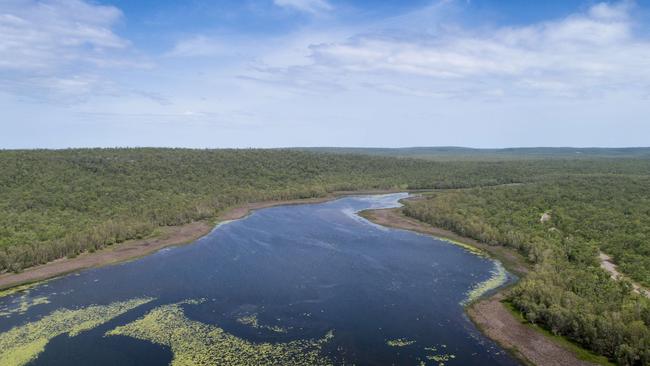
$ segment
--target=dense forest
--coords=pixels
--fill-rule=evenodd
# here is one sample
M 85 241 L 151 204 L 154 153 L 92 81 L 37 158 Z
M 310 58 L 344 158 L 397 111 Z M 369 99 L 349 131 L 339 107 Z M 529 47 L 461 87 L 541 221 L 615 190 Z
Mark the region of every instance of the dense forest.
M 367 189 L 446 189 L 528 182 L 540 179 L 553 179 L 568 174 L 650 175 L 650 159 L 568 159 L 469 161 L 433 161 L 352 154 L 327 154 L 287 150 L 207 150 L 139 148 L 131 149 L 9 150 L 0 152 L 0 271 L 18 271 L 30 266 L 152 234 L 157 227 L 213 218 L 221 211 L 234 205 L 252 201 L 318 197 L 333 191 Z M 640 265 L 639 259 L 624 259 L 625 267 Z M 623 260 L 616 250 L 609 250 L 619 260 Z
M 622 364 L 650 364 L 650 301 L 632 292 L 629 283 L 612 281 L 596 260 L 599 250 L 611 254 L 624 272 L 638 283 L 650 284 L 650 160 L 643 157 L 646 150 L 581 152 L 580 158 L 567 157 L 575 151 L 555 151 L 553 158 L 500 158 L 492 151 L 471 159 L 466 152 L 450 158 L 415 159 L 402 155 L 395 157 L 354 153 L 322 153 L 290 149 L 203 150 L 138 148 L 130 149 L 12 150 L 0 152 L 0 271 L 19 271 L 30 266 L 156 234 L 158 228 L 201 220 L 211 220 L 228 207 L 254 201 L 320 197 L 335 191 L 375 189 L 437 189 L 428 199 L 408 203 L 404 211 L 415 218 L 491 244 L 512 246 L 523 253 L 536 268 L 510 292 L 510 301 L 531 322 L 540 324 Z
M 554 147 L 510 148 L 493 149 L 487 148 L 472 148 L 449 146 L 445 147 L 419 147 L 397 148 L 364 148 L 342 147 L 330 147 L 296 148 L 305 151 L 332 153 L 359 154 L 367 155 L 416 158 L 434 160 L 480 160 L 484 161 L 505 160 L 557 159 L 628 158 L 650 158 L 650 148 L 645 147 L 629 148 L 588 148 Z
M 333 191 L 365 189 L 396 189 L 465 187 L 516 182 L 536 173 L 537 168 L 521 163 L 515 164 L 463 162 L 459 164 L 383 157 L 325 154 L 283 150 L 200 150 L 178 149 L 73 149 L 69 150 L 28 150 L 0 151 L 0 271 L 17 271 L 30 266 L 152 234 L 159 226 L 183 224 L 191 221 L 214 218 L 219 212 L 234 205 L 252 201 L 318 197 Z M 560 163 L 554 163 L 539 169 L 546 173 L 553 172 Z M 575 165 L 575 169 L 594 169 Z M 612 165 L 604 169 L 620 169 Z
M 646 174 L 570 174 L 547 176 L 523 184 L 442 191 L 436 192 L 424 200 L 409 202 L 404 209 L 406 214 L 436 226 L 443 227 L 492 245 L 506 245 L 521 251 L 536 268 L 510 292 L 509 300 L 530 322 L 539 324 L 623 365 L 650 365 L 650 300 L 631 291 L 630 283 L 612 281 L 607 273 L 599 267 L 598 252 L 602 251 L 612 255 L 624 273 L 640 283 L 650 286 L 650 177 Z

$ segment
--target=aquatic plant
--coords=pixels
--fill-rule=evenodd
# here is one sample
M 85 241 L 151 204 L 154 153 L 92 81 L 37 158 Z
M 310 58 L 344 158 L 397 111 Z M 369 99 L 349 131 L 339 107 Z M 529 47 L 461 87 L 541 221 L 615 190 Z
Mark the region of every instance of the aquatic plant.
M 650 285 L 650 256 L 648 252 L 650 212 L 648 203 L 650 180 L 647 169 L 650 160 L 646 159 L 644 168 L 637 167 L 628 171 L 615 169 L 617 173 L 589 174 L 552 174 L 528 184 L 438 192 L 421 201 L 406 201 L 404 212 L 408 216 L 490 245 L 508 247 L 499 250 L 518 272 L 528 272 L 525 278 L 507 292 L 507 298 L 524 320 L 535 324 L 555 335 L 560 336 L 620 364 L 650 364 L 650 325 L 648 319 L 650 300 L 632 292 L 627 284 L 611 280 L 605 272 L 599 269 L 599 249 L 615 258 L 620 270 L 635 280 Z M 552 209 L 551 221 L 544 224 L 540 223 L 540 213 Z M 510 250 L 521 255 L 510 255 Z
M 89 330 L 114 318 L 126 312 L 152 300 L 151 298 L 139 298 L 126 301 L 112 303 L 108 305 L 96 305 L 74 310 L 66 309 L 57 310 L 36 321 L 15 327 L 4 333 L 0 333 L 0 365 L 7 366 L 17 366 L 24 365 L 34 360 L 42 352 L 49 341 L 55 337 L 66 333 L 71 337 L 75 336 L 84 331 Z
M 464 243 L 464 242 L 453 240 L 453 239 L 437 237 L 439 240 L 447 242 L 453 244 L 462 248 L 468 252 L 481 257 L 488 257 L 487 253 L 483 250 L 469 244 Z
M 29 291 L 35 287 L 42 285 L 45 287 L 48 285 L 44 284 L 50 280 L 44 280 L 46 281 L 35 282 L 11 287 L 6 289 L 0 290 L 0 298 L 4 297 L 20 292 L 25 292 L 25 294 L 29 293 Z
M 258 328 L 259 326 L 258 322 L 257 315 L 255 312 L 254 314 L 238 318 L 237 321 L 238 322 L 242 324 L 252 326 L 250 327 Z
M 428 360 L 432 360 L 439 363 L 441 365 L 445 363 L 443 362 L 447 362 L 455 358 L 455 355 L 451 354 L 437 354 L 433 355 L 428 355 L 427 358 Z
M 174 355 L 171 366 L 201 365 L 331 365 L 330 360 L 320 354 L 322 346 L 334 336 L 331 331 L 320 339 L 297 340 L 286 343 L 253 343 L 228 333 L 216 326 L 188 319 L 179 303 L 157 307 L 141 318 L 124 326 L 120 326 L 108 332 L 107 335 L 120 335 L 148 341 L 170 347 Z
M 437 362 L 438 366 L 442 366 L 445 365 L 445 362 L 449 362 L 457 357 L 453 354 L 449 353 L 438 353 L 438 347 L 433 346 L 431 347 L 425 347 L 424 350 L 432 354 L 426 356 L 426 360 Z M 447 348 L 446 344 L 441 344 L 440 347 L 443 348 Z
M 12 295 L 17 293 L 21 293 L 20 297 L 13 299 L 4 305 L 0 305 L 0 317 L 8 317 L 14 314 L 23 314 L 32 307 L 38 305 L 46 304 L 50 302 L 47 296 L 42 296 L 30 298 L 30 293 L 35 287 L 40 286 L 47 287 L 46 281 L 42 281 L 40 282 L 35 282 L 9 288 L 10 289 L 0 290 L 0 298 Z
M 28 293 L 26 293 L 19 298 L 20 302 L 18 306 L 4 305 L 0 307 L 0 317 L 8 317 L 15 313 L 21 314 L 25 313 L 29 309 L 34 306 L 39 305 L 50 303 L 49 299 L 47 297 L 43 296 L 33 298 L 29 298 Z
M 391 346 L 392 347 L 403 347 L 411 345 L 415 343 L 416 341 L 405 339 L 407 338 L 397 338 L 399 339 L 389 340 L 387 341 L 387 345 Z
M 503 285 L 507 280 L 507 272 L 503 266 L 500 262 L 496 261 L 494 269 L 491 272 L 491 277 L 484 281 L 475 285 L 472 289 L 468 292 L 467 297 L 461 304 L 464 305 L 472 302 L 484 295 L 486 293 Z
M 263 329 L 272 331 L 278 333 L 287 333 L 287 329 L 279 326 L 275 326 L 259 324 L 259 321 L 257 317 L 257 313 L 252 314 L 238 318 L 237 321 L 241 324 L 247 325 L 256 329 Z

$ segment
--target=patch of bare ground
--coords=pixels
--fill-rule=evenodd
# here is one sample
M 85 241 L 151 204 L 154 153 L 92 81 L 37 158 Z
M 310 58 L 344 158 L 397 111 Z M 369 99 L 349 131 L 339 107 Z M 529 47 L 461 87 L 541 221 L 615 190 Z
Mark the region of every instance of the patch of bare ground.
M 198 221 L 182 225 L 164 227 L 160 228 L 161 234 L 153 238 L 138 240 L 131 240 L 102 249 L 92 253 L 88 252 L 83 253 L 73 258 L 63 258 L 41 265 L 28 268 L 19 273 L 0 273 L 0 289 L 5 289 L 23 284 L 40 281 L 85 269 L 118 263 L 145 256 L 167 247 L 190 243 L 201 237 L 206 235 L 214 228 L 214 224 L 206 221 Z M 283 205 L 318 203 L 349 195 L 393 193 L 402 191 L 392 190 L 370 190 L 366 191 L 341 191 L 322 197 L 307 199 L 268 201 L 249 203 L 227 209 L 222 212 L 217 216 L 216 221 L 220 222 L 239 219 L 244 217 L 254 210 Z
M 585 366 L 594 364 L 576 358 L 574 353 L 554 342 L 544 335 L 518 320 L 505 306 L 502 302 L 503 294 L 499 292 L 492 296 L 474 303 L 467 308 L 467 314 L 483 333 L 524 361 L 534 365 L 557 366 Z
M 466 311 L 469 317 L 485 335 L 496 342 L 526 364 L 550 366 L 574 366 L 593 365 L 595 364 L 579 359 L 576 354 L 559 343 L 524 323 L 510 312 L 502 301 L 505 297 L 504 292 L 508 289 L 503 289 L 490 296 L 474 302 L 467 307 Z M 524 276 L 531 270 L 530 266 L 518 252 L 502 246 L 491 246 L 469 238 L 462 237 L 448 230 L 440 229 L 404 215 L 401 208 L 391 209 L 367 210 L 360 214 L 371 222 L 384 226 L 414 231 L 470 245 L 482 250 L 501 262 L 510 271 L 520 276 Z M 417 197 L 409 199 L 420 199 Z
M 147 255 L 166 247 L 193 241 L 209 233 L 213 226 L 203 221 L 178 226 L 161 228 L 162 234 L 155 238 L 128 241 L 121 244 L 111 246 L 92 253 L 87 252 L 73 258 L 63 258 L 41 265 L 29 268 L 19 273 L 5 273 L 0 276 L 0 290 L 19 285 L 48 279 L 84 269 L 117 263 Z
M 610 275 L 613 280 L 617 280 L 626 279 L 626 277 L 617 269 L 617 265 L 614 263 L 612 258 L 608 255 L 600 251 L 599 256 L 600 264 L 603 269 L 610 273 Z M 650 290 L 643 287 L 637 283 L 630 281 L 633 291 L 639 294 L 641 294 L 649 298 L 650 298 Z

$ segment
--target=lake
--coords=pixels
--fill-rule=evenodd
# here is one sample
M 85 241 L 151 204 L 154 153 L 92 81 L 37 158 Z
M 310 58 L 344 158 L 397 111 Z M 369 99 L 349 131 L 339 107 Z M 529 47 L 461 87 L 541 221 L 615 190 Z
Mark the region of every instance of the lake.
M 494 343 L 480 334 L 463 312 L 463 302 L 512 278 L 499 263 L 442 240 L 411 232 L 377 226 L 356 215 L 359 210 L 396 207 L 407 194 L 346 197 L 324 203 L 273 207 L 257 211 L 246 218 L 217 226 L 210 234 L 189 245 L 164 249 L 150 256 L 122 264 L 88 270 L 56 279 L 0 299 L 0 365 L 57 365 L 86 364 L 101 365 L 272 364 L 441 365 L 514 365 L 519 364 Z

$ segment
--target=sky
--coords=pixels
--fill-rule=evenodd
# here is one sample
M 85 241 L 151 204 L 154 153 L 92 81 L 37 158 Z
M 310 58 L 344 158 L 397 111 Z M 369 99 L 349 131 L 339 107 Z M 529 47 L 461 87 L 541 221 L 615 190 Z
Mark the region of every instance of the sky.
M 396 1 L 300 0 L 0 0 L 0 149 L 35 148 L 159 146 L 199 148 L 321 146 L 394 147 L 419 146 L 515 147 L 536 146 L 650 146 L 650 0 L 624 1 L 404 0 Z

